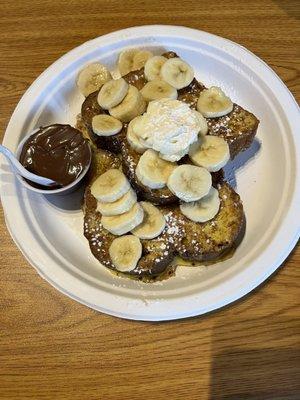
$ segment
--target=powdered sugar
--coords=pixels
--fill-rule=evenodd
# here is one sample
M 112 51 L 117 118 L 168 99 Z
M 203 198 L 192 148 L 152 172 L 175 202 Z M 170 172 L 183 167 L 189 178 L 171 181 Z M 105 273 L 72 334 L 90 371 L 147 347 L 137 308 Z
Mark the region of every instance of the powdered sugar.
M 236 137 L 236 131 L 232 129 L 233 125 L 233 121 L 238 121 L 238 113 L 240 109 L 239 105 L 234 105 L 233 109 L 231 113 L 222 117 L 217 118 L 207 119 L 208 126 L 209 128 L 210 134 L 215 135 L 220 135 L 225 138 L 228 138 L 230 142 L 235 135 Z M 238 133 L 241 134 L 243 133 Z

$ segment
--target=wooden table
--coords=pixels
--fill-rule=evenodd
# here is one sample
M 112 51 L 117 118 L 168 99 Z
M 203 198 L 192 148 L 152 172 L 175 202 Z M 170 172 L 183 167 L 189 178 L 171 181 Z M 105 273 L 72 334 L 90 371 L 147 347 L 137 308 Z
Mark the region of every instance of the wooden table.
M 0 399 L 79 399 L 132 400 L 139 399 L 300 399 L 299 340 L 299 284 L 300 248 L 294 250 L 282 268 L 264 284 L 242 300 L 219 311 L 206 316 L 168 323 L 144 323 L 122 320 L 95 312 L 62 295 L 39 277 L 17 249 L 7 231 L 2 213 L 1 218 L 0 313 Z M 99 35 L 130 26 L 155 23 L 184 25 L 214 33 L 242 44 L 266 61 L 281 76 L 299 102 L 300 96 L 300 10 L 299 1 L 169 1 L 124 1 L 83 1 L 78 0 L 68 1 L 6 1 L 0 0 L 0 35 L 0 127 L 3 132 L 20 97 L 37 76 L 61 55 L 83 42 Z

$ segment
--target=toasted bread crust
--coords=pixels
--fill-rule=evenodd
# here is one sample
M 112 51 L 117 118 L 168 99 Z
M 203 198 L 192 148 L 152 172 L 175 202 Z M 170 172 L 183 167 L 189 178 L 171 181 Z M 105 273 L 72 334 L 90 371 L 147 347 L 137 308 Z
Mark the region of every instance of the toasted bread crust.
M 141 70 L 132 71 L 127 74 L 124 76 L 123 77 L 127 83 L 134 86 L 139 90 L 140 90 L 144 87 L 147 82 L 147 81 L 144 74 L 144 68 L 139 69 Z

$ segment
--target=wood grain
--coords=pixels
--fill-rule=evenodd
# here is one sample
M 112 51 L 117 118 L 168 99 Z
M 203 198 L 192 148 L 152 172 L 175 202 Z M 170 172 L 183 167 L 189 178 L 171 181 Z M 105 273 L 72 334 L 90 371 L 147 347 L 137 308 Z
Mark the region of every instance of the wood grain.
M 121 320 L 98 313 L 66 298 L 41 279 L 24 259 L 9 236 L 1 212 L 0 319 L 0 399 L 103 399 L 107 400 L 164 399 L 300 399 L 299 293 L 300 247 L 296 249 L 276 274 L 247 297 L 226 308 L 203 317 L 167 323 L 152 324 Z M 43 70 L 64 53 L 87 40 L 112 31 L 130 26 L 156 23 L 184 25 L 214 33 L 240 43 L 266 61 L 282 78 L 299 102 L 300 98 L 300 12 L 299 1 L 176 1 L 79 1 L 6 1 L 0 0 L 0 127 L 3 132 L 20 97 L 31 83 Z

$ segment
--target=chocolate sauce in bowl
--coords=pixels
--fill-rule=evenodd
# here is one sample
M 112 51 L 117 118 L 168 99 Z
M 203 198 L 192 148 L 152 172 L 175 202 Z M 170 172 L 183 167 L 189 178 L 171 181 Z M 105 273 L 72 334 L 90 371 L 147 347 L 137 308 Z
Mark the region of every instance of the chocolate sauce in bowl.
M 90 150 L 88 142 L 82 135 L 80 131 L 69 125 L 58 124 L 54 124 L 46 127 L 41 127 L 37 132 L 30 136 L 23 146 L 19 159 L 23 166 L 29 171 L 38 175 L 54 180 L 58 184 L 48 189 L 52 189 L 66 186 L 75 181 L 82 172 L 88 165 L 90 161 Z

